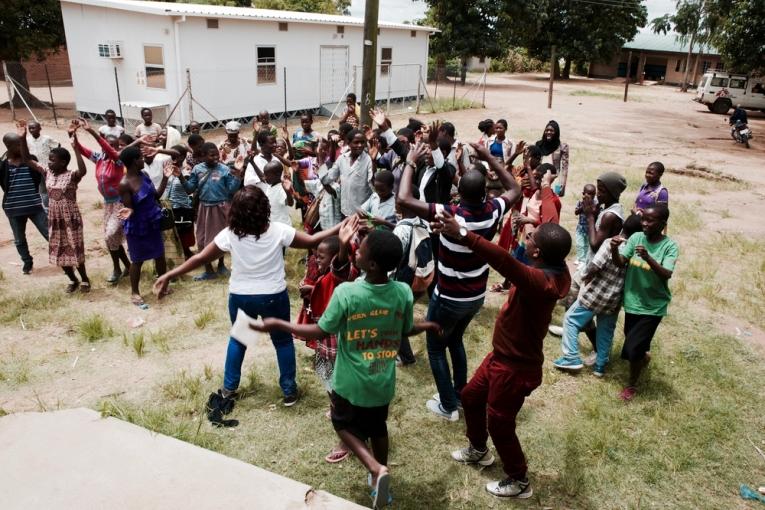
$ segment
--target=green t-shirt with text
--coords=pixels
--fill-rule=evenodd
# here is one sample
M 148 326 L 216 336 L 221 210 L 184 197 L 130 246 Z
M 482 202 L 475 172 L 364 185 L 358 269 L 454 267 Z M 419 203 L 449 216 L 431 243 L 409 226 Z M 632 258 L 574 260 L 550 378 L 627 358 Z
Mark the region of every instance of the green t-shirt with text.
M 639 245 L 644 246 L 649 255 L 663 267 L 673 271 L 679 254 L 677 244 L 668 237 L 664 236 L 662 240 L 655 243 L 650 243 L 643 232 L 637 232 L 630 237 L 627 242 L 620 247 L 620 254 L 628 259 L 624 288 L 624 306 L 625 312 L 634 314 L 660 316 L 666 316 L 668 305 L 671 300 L 671 294 L 667 280 L 660 278 L 636 252 L 635 248 Z
M 391 281 L 385 284 L 375 285 L 362 280 L 340 284 L 335 290 L 329 304 L 317 324 L 324 332 L 337 334 L 337 354 L 333 375 L 332 386 L 335 392 L 355 405 L 362 407 L 377 407 L 389 404 L 394 395 L 396 358 L 402 335 L 413 328 L 413 296 L 409 286 L 401 282 Z

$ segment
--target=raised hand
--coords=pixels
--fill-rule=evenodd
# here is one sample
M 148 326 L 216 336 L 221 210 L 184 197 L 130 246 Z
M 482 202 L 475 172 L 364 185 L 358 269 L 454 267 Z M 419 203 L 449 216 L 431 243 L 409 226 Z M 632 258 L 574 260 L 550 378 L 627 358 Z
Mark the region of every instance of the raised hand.
M 163 172 L 164 176 L 168 178 L 174 175 L 176 176 L 180 175 L 180 170 L 177 165 L 173 164 L 168 164 L 163 168 Z
M 382 128 L 385 127 L 386 120 L 386 116 L 384 111 L 380 108 L 376 108 L 369 111 L 370 118 L 377 124 Z
M 614 248 L 618 248 L 625 240 L 625 238 L 621 236 L 615 236 L 611 238 L 610 243 L 611 247 Z
M 517 153 L 523 153 L 526 147 L 526 142 L 523 140 L 521 140 L 516 146 L 515 151 Z
M 157 155 L 159 150 L 157 147 L 151 146 L 142 146 L 141 149 L 141 153 L 142 153 L 144 157 L 153 157 Z
M 589 216 L 596 216 L 598 208 L 597 204 L 588 196 L 584 196 L 582 203 L 582 212 Z
M 455 239 L 460 239 L 460 230 L 461 226 L 457 221 L 455 217 L 445 210 L 436 216 L 436 221 L 431 223 L 431 228 L 436 232 L 445 234 Z
M 67 127 L 67 132 L 70 138 L 71 138 L 79 127 L 79 124 L 77 119 L 72 119 Z
M 354 214 L 348 217 L 341 225 L 338 235 L 340 243 L 347 246 L 350 242 L 354 235 L 358 232 L 359 228 L 359 216 Z
M 431 124 L 428 134 L 428 140 L 431 146 L 436 144 L 439 130 L 441 126 L 441 122 L 437 120 Z
M 490 161 L 491 155 L 489 149 L 483 146 L 476 143 L 471 143 L 469 144 L 474 151 L 477 158 L 484 161 Z
M 89 131 L 91 130 L 91 126 L 88 121 L 85 118 L 81 117 L 78 120 L 79 124 L 84 130 Z
M 410 149 L 407 155 L 407 162 L 416 165 L 421 158 L 427 154 L 427 147 L 424 143 L 420 142 Z
M 286 193 L 290 193 L 292 189 L 292 182 L 291 180 L 287 178 L 283 178 L 281 182 L 282 186 Z
M 554 180 L 557 178 L 557 174 L 553 174 L 548 170 L 544 175 L 542 178 L 542 185 L 547 184 L 545 185 L 551 186 Z
M 281 127 L 281 131 L 284 138 L 289 139 L 289 132 L 286 125 L 284 125 Z
M 22 136 L 26 136 L 27 130 L 27 124 L 25 120 L 20 120 L 16 122 L 17 135 Z
M 245 158 L 242 154 L 239 154 L 236 158 L 234 162 L 234 168 L 239 171 L 243 170 L 244 166 L 244 162 Z

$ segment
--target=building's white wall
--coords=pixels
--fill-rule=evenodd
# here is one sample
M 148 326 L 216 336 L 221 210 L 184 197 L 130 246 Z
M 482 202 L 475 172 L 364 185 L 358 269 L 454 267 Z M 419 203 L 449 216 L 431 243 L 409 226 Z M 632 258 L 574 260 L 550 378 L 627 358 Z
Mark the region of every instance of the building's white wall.
M 345 27 L 345 33 L 341 36 L 334 25 L 290 23 L 286 32 L 278 31 L 278 23 L 220 18 L 218 29 L 207 29 L 205 18 L 188 18 L 180 27 L 180 51 L 184 69 L 190 68 L 193 96 L 220 119 L 250 116 L 264 109 L 274 112 L 284 111 L 284 67 L 287 71 L 286 77 L 287 111 L 314 108 L 320 106 L 320 46 L 349 46 L 348 78 L 352 80 L 356 66 L 356 93 L 360 92 L 363 30 L 358 27 Z M 393 65 L 391 79 L 391 97 L 414 96 L 417 92 L 417 75 L 421 65 L 424 74 L 427 62 L 428 35 L 421 31 L 412 39 L 410 31 L 381 29 L 378 39 L 378 63 L 382 47 L 393 47 Z M 277 84 L 257 84 L 256 49 L 259 45 L 276 47 Z M 377 99 L 386 99 L 388 94 L 388 77 L 378 76 L 377 87 Z M 194 115 L 197 120 L 210 120 L 208 115 L 195 106 Z M 397 68 L 395 64 L 416 64 Z
M 61 5 L 75 93 L 76 106 L 79 111 L 101 113 L 110 108 L 119 111 L 114 74 L 116 66 L 122 101 L 174 104 L 178 96 L 178 85 L 176 81 L 173 27 L 171 18 L 166 17 L 145 15 L 125 11 L 65 3 Z M 138 77 L 144 74 L 143 43 L 162 45 L 166 75 L 166 89 L 153 89 L 139 83 Z M 98 56 L 98 44 L 106 41 L 121 41 L 123 58 L 113 60 Z
M 490 66 L 491 59 L 489 57 L 485 57 L 484 62 L 481 62 L 480 57 L 472 56 L 467 61 L 467 71 L 475 71 L 482 72 Z

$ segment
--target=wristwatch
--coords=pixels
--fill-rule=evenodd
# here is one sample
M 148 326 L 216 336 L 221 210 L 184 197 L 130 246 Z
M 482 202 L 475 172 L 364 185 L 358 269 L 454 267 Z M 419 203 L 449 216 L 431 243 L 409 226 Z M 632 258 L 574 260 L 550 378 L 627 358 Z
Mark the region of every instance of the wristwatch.
M 459 233 L 461 239 L 463 239 L 467 237 L 468 233 L 468 231 L 466 227 L 464 226 L 460 226 Z

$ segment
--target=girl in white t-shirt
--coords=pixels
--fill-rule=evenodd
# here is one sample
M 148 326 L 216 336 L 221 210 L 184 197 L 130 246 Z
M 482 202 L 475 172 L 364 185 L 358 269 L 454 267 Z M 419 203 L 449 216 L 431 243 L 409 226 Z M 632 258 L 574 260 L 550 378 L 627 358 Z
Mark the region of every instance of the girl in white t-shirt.
M 164 295 L 170 280 L 222 257 L 227 252 L 231 254 L 231 270 L 228 307 L 232 324 L 240 308 L 252 318 L 274 317 L 289 321 L 290 307 L 285 274 L 283 249 L 287 247 L 300 248 L 314 248 L 323 240 L 338 233 L 340 226 L 311 235 L 295 230 L 292 226 L 270 221 L 270 208 L 268 198 L 259 187 L 249 185 L 238 191 L 232 200 L 228 225 L 200 252 L 181 265 L 157 279 L 154 288 L 158 295 Z M 216 394 L 212 394 L 208 403 L 208 416 L 215 425 L 236 425 L 235 420 L 222 420 L 222 415 L 227 414 L 233 409 L 235 392 L 239 385 L 243 360 L 246 347 L 233 338 L 229 338 L 223 386 Z M 296 371 L 295 352 L 292 338 L 289 333 L 275 331 L 270 335 L 276 352 L 280 375 L 279 384 L 284 395 L 284 406 L 291 406 L 297 401 L 298 393 L 295 379 Z

